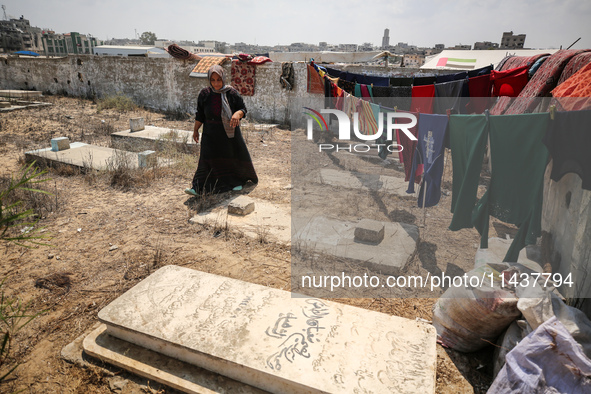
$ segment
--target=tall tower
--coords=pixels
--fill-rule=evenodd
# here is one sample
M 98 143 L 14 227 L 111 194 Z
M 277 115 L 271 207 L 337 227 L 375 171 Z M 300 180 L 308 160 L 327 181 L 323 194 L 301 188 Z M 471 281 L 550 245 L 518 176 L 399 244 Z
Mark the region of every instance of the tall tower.
M 386 28 L 384 31 L 384 35 L 382 39 L 382 49 L 386 49 L 389 45 L 389 29 Z

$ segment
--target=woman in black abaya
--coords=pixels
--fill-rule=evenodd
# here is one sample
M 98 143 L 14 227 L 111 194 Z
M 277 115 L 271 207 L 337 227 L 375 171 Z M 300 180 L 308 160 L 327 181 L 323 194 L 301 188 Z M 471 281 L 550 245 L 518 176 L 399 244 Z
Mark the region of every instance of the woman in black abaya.
M 201 90 L 198 98 L 193 137 L 195 142 L 199 142 L 199 129 L 203 124 L 203 129 L 198 167 L 193 179 L 192 188 L 185 189 L 185 193 L 192 195 L 197 195 L 208 192 L 216 193 L 234 190 L 241 190 L 248 180 L 257 184 L 258 179 L 245 142 L 242 137 L 239 125 L 241 119 L 245 116 L 247 111 L 242 98 L 238 92 L 230 86 L 224 84 L 224 69 L 218 65 L 213 65 L 208 72 L 210 86 Z

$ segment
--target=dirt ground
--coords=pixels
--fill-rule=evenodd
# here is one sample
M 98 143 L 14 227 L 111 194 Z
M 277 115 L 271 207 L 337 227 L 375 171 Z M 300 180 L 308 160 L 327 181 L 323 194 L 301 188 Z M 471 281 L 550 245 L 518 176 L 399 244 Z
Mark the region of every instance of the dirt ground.
M 292 254 L 289 246 L 243 236 L 236 228 L 219 233 L 219 229 L 192 224 L 188 221 L 198 210 L 214 205 L 221 197 L 199 201 L 184 194 L 183 189 L 189 186 L 197 163 L 197 156 L 174 152 L 177 165 L 135 173 L 131 179 L 123 179 L 105 171 L 86 174 L 64 168 L 53 168 L 46 176 L 51 179 L 42 185 L 52 196 L 29 196 L 40 216 L 39 225 L 44 226 L 51 246 L 24 247 L 1 243 L 0 272 L 6 279 L 3 287 L 7 296 L 18 297 L 29 306 L 29 311 L 42 313 L 20 331 L 13 340 L 11 355 L 3 369 L 18 362 L 19 366 L 0 387 L 0 392 L 91 393 L 125 392 L 111 384 L 110 375 L 101 368 L 81 368 L 64 361 L 60 355 L 61 349 L 96 324 L 98 311 L 161 266 L 173 264 L 290 291 Z M 144 117 L 146 124 L 177 129 L 192 130 L 193 121 L 178 114 L 161 114 L 142 109 L 123 112 L 113 109 L 98 111 L 96 103 L 83 99 L 52 96 L 41 98 L 53 106 L 2 113 L 0 117 L 0 178 L 5 179 L 18 173 L 24 162 L 24 151 L 49 145 L 50 138 L 67 136 L 70 140 L 110 146 L 109 133 L 129 128 L 129 117 Z M 446 192 L 438 206 L 428 209 L 426 217 L 414 199 L 367 193 L 357 196 L 347 192 L 340 203 L 351 208 L 342 213 L 349 218 L 367 217 L 379 220 L 399 221 L 420 225 L 421 237 L 417 253 L 408 267 L 410 272 L 457 275 L 472 269 L 479 237 L 475 230 L 449 231 L 451 192 L 451 167 L 449 163 L 443 185 Z M 247 123 L 242 128 L 260 181 L 249 195 L 289 207 L 292 195 L 292 132 L 279 128 L 263 129 Z M 492 353 L 490 349 L 468 355 L 447 350 L 438 345 L 437 393 L 485 392 L 491 382 Z M 409 289 L 402 297 L 341 298 L 334 301 L 408 318 L 430 320 L 435 298 L 415 298 Z M 356 157 L 335 155 L 315 159 L 321 167 L 400 175 L 401 170 L 395 163 L 384 165 Z M 316 146 L 309 142 L 298 145 L 297 155 L 313 152 Z M 139 386 L 138 392 L 174 392 L 170 389 Z M 503 236 L 509 229 L 495 225 L 490 236 Z M 307 175 L 299 167 L 298 175 Z M 130 377 L 121 370 L 118 375 Z

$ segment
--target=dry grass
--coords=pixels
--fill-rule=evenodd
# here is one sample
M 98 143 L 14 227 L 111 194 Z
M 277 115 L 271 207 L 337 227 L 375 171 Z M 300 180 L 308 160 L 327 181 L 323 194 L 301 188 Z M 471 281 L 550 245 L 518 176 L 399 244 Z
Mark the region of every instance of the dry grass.
M 108 96 L 98 100 L 97 107 L 97 112 L 99 113 L 106 109 L 114 109 L 120 112 L 132 111 L 138 108 L 138 107 L 131 98 L 128 97 L 121 94 L 116 95 Z

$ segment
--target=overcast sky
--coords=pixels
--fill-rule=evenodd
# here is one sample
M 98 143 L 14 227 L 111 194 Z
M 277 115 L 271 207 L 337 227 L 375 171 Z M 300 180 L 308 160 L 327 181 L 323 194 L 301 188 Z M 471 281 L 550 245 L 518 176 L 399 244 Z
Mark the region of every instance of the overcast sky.
M 174 40 L 216 40 L 230 43 L 243 42 L 262 45 L 288 44 L 298 42 L 317 44 L 322 41 L 332 44 L 361 44 L 367 42 L 380 46 L 385 27 L 390 30 L 390 45 L 405 42 L 413 45 L 431 47 L 437 43 L 453 46 L 460 43 L 473 45 L 477 41 L 489 41 L 499 43 L 504 30 L 527 34 L 525 46 L 529 48 L 565 48 L 582 36 L 574 48 L 591 48 L 591 0 L 495 0 L 491 1 L 461 0 L 448 1 L 426 0 L 327 1 L 291 0 L 240 1 L 236 0 L 215 1 L 146 0 L 140 2 L 121 0 L 1 0 L 9 17 L 26 17 L 33 26 L 52 29 L 59 33 L 75 31 L 85 34 L 89 33 L 102 40 L 113 38 L 132 38 L 146 31 L 152 31 L 159 38 Z

